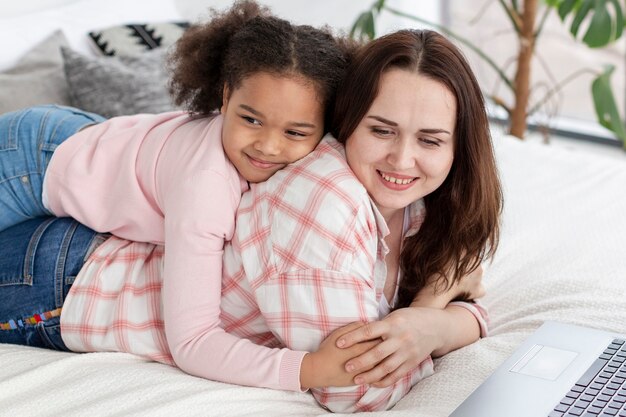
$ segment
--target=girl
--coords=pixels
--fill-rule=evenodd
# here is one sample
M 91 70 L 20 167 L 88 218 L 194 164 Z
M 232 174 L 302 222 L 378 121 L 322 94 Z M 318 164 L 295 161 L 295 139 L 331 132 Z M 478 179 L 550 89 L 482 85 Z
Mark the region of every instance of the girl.
M 47 105 L 1 115 L 0 119 L 0 231 L 36 216 L 71 216 L 90 228 L 127 239 L 164 245 L 163 292 L 172 294 L 181 282 L 204 283 L 205 309 L 196 312 L 206 329 L 201 339 L 189 341 L 185 349 L 174 348 L 176 363 L 204 351 L 206 362 L 195 364 L 194 374 L 205 376 L 213 361 L 223 361 L 219 355 L 211 357 L 210 352 L 242 352 L 249 357 L 264 355 L 282 364 L 285 387 L 300 389 L 297 366 L 306 352 L 280 352 L 242 342 L 218 328 L 223 246 L 232 237 L 237 205 L 249 182 L 265 181 L 278 170 L 308 154 L 322 138 L 327 106 L 333 102 L 335 88 L 344 75 L 349 50 L 326 31 L 292 24 L 277 18 L 251 1 L 241 1 L 206 24 L 190 28 L 179 42 L 170 62 L 173 68 L 172 91 L 178 104 L 184 104 L 187 111 L 106 119 L 76 109 Z M 164 298 L 163 314 L 166 330 L 181 335 L 179 315 L 184 312 L 186 293 Z M 60 288 L 53 306 L 20 317 L 53 317 L 59 314 L 65 296 Z M 29 323 L 15 315 L 5 319 L 15 331 Z M 60 338 L 53 343 L 64 349 L 86 350 L 89 344 L 66 346 Z M 171 358 L 158 356 L 158 360 L 171 362 Z

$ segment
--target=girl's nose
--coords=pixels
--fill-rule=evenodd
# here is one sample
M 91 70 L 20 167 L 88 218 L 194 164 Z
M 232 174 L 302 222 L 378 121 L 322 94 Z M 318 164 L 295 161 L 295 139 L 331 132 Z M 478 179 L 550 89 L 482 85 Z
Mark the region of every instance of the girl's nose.
M 278 155 L 281 150 L 281 139 L 278 134 L 272 132 L 268 132 L 263 138 L 257 140 L 254 145 L 254 148 L 260 152 L 265 155 L 272 156 Z

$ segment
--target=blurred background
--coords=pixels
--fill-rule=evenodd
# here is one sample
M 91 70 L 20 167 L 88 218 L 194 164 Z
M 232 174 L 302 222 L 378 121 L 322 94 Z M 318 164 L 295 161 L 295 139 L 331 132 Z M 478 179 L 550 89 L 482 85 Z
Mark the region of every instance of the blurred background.
M 616 68 L 611 77 L 611 85 L 619 112 L 623 116 L 626 112 L 626 35 L 606 47 L 593 49 L 571 36 L 569 21 L 562 22 L 556 10 L 548 11 L 540 37 L 537 42 L 531 81 L 531 103 L 537 104 L 554 88 L 560 90 L 547 98 L 529 118 L 530 127 L 549 128 L 561 134 L 592 139 L 607 139 L 608 144 L 616 141 L 615 135 L 598 125 L 591 93 L 591 84 L 595 76 L 607 65 L 612 65 Z M 495 0 L 475 0 L 470 2 L 463 0 L 386 0 L 385 7 L 412 15 L 436 25 L 442 25 L 487 53 L 499 67 L 513 78 L 518 47 L 518 39 L 501 3 L 518 3 Z M 338 30 L 349 31 L 360 14 L 371 7 L 375 0 L 334 1 L 330 0 L 303 1 L 283 0 L 261 0 L 280 16 L 305 24 L 318 25 L 328 24 Z M 506 102 L 511 102 L 514 98 L 493 69 L 466 45 L 456 41 L 469 59 L 486 94 L 497 97 Z M 400 28 L 429 27 L 428 24 L 393 14 L 384 9 L 375 18 L 377 36 Z M 182 14 L 192 19 L 206 15 L 206 4 L 219 8 L 226 8 L 232 2 L 223 0 L 204 1 L 192 0 L 176 0 Z M 491 106 L 493 117 L 502 119 L 508 117 L 496 106 Z M 539 1 L 537 21 L 541 18 L 546 7 L 544 1 Z
M 581 39 L 597 7 L 605 7 L 615 21 L 615 5 L 626 11 L 626 0 L 531 0 L 537 3 L 536 27 L 541 27 L 541 33 L 536 42 L 532 65 L 528 114 L 528 129 L 516 136 L 539 135 L 541 141 L 551 141 L 553 137 L 568 137 L 620 148 L 626 145 L 626 128 L 623 123 L 626 112 L 626 35 L 601 48 L 590 48 Z M 511 81 L 515 76 L 520 40 L 512 22 L 510 10 L 521 10 L 530 0 L 320 0 L 259 0 L 279 16 L 302 24 L 329 25 L 337 31 L 349 33 L 357 20 L 366 12 L 370 13 L 372 22 L 360 21 L 362 29 L 371 23 L 374 37 L 401 28 L 433 28 L 441 31 L 452 30 L 451 37 L 468 58 L 490 103 L 490 113 L 496 125 L 501 126 L 503 132 L 508 133 L 510 125 L 510 111 L 515 105 L 514 91 L 500 75 L 504 75 Z M 191 22 L 208 18 L 210 8 L 225 9 L 232 4 L 232 0 L 154 0 L 150 3 L 155 11 L 173 3 L 179 14 L 171 19 L 183 19 Z M 601 74 L 608 65 L 614 68 L 603 91 L 612 93 L 617 115 L 613 115 L 613 131 L 600 126 L 591 90 L 593 80 Z M 55 9 L 66 10 L 68 3 L 84 3 L 86 0 L 31 0 L 26 2 L 0 1 L 0 23 L 15 16 Z M 549 4 L 569 3 L 579 7 L 590 4 L 593 10 L 582 22 L 578 40 L 570 32 L 574 13 L 572 11 L 562 22 L 556 8 L 547 8 Z M 6 51 L 16 39 L 0 39 L 0 46 Z M 145 0 L 127 1 L 128 9 L 137 9 Z M 93 0 L 93 5 L 102 4 L 99 0 Z M 604 93 L 595 93 L 603 97 L 609 97 Z M 615 129 L 616 119 L 621 128 Z M 118 14 L 130 13 L 121 9 Z M 35 36 L 25 31 L 24 36 Z M 377 11 L 376 5 L 383 7 Z

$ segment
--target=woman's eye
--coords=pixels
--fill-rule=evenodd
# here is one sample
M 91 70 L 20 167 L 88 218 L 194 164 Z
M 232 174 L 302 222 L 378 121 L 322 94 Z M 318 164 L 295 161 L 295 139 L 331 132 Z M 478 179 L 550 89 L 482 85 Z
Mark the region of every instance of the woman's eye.
M 242 115 L 241 117 L 248 123 L 253 125 L 257 125 L 260 126 L 261 124 L 261 122 L 253 117 Z
M 381 128 L 377 128 L 376 127 L 372 128 L 372 131 L 375 135 L 383 137 L 388 137 L 393 135 L 394 133 L 394 131 L 390 129 Z
M 431 146 L 433 147 L 438 146 L 436 147 L 440 146 L 440 142 L 437 140 L 426 138 L 419 138 L 421 139 L 419 140 L 427 146 Z

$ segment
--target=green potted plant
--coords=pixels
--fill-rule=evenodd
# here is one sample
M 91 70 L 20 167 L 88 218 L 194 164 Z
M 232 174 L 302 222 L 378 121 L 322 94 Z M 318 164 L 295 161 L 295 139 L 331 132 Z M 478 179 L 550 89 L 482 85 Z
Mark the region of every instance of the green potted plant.
M 624 19 L 626 8 L 623 0 L 533 0 L 498 0 L 497 2 L 503 9 L 517 38 L 519 47 L 515 59 L 515 68 L 513 76 L 508 75 L 504 68 L 498 65 L 488 54 L 463 37 L 446 27 L 407 13 L 387 5 L 385 0 L 376 0 L 370 8 L 359 15 L 352 27 L 351 36 L 362 39 L 373 39 L 376 35 L 376 20 L 383 11 L 426 24 L 455 39 L 460 43 L 474 52 L 492 68 L 503 83 L 512 93 L 513 99 L 509 104 L 501 96 L 485 94 L 493 103 L 505 110 L 508 116 L 508 124 L 509 133 L 519 138 L 523 138 L 527 127 L 527 118 L 540 108 L 542 104 L 574 77 L 558 82 L 535 102 L 530 102 L 531 74 L 535 48 L 539 40 L 547 18 L 550 13 L 558 13 L 563 23 L 569 25 L 570 31 L 576 39 L 592 48 L 599 48 L 610 44 L 622 36 L 625 24 Z M 611 87 L 611 76 L 615 68 L 611 66 L 605 66 L 604 70 L 596 74 L 591 86 L 591 91 L 598 121 L 601 125 L 609 130 L 626 146 L 626 129 L 622 118 L 619 113 Z

